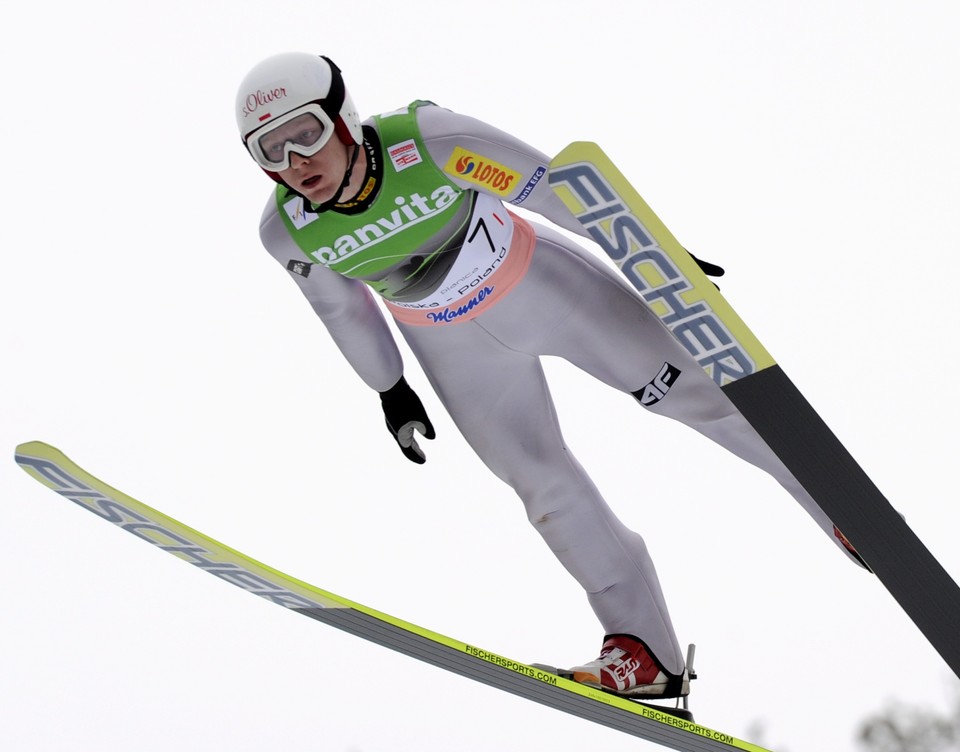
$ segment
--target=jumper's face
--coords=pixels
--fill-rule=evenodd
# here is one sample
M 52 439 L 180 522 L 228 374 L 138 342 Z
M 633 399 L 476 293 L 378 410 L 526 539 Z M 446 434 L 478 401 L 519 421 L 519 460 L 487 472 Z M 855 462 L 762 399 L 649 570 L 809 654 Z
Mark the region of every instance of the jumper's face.
M 250 153 L 262 168 L 277 175 L 289 186 L 316 204 L 321 204 L 335 198 L 348 167 L 349 151 L 340 139 L 335 137 L 335 126 L 325 111 L 316 103 L 309 103 L 283 115 L 252 134 L 246 142 Z
M 343 179 L 349 166 L 349 149 L 337 138 L 331 138 L 324 147 L 311 156 L 305 156 L 292 149 L 289 154 L 289 168 L 278 171 L 279 177 L 289 186 L 315 204 L 322 204 L 338 197 Z
M 273 118 L 272 113 L 265 113 L 264 119 L 272 118 L 265 124 L 251 132 L 245 139 L 248 150 L 257 163 L 265 170 L 275 172 L 290 168 L 289 155 L 294 149 L 302 156 L 311 156 L 319 151 L 325 146 L 335 133 L 335 127 L 328 114 L 316 103 L 309 103 Z
M 261 165 L 273 170 L 285 169 L 289 167 L 288 157 L 291 151 L 295 150 L 303 156 L 311 156 L 322 148 L 328 141 L 333 129 L 312 111 L 307 111 L 295 116 L 291 119 L 286 121 L 281 120 L 281 125 L 269 129 L 261 135 L 257 136 L 253 145 L 255 149 L 255 156 L 260 157 Z

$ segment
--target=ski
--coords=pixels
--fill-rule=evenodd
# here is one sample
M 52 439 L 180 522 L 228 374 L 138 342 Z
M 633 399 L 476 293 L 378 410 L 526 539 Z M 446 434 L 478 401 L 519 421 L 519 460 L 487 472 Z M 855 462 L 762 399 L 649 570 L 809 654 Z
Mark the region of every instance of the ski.
M 734 749 L 749 752 L 769 752 L 763 748 L 669 713 L 672 709 L 637 703 L 567 680 L 548 668 L 524 664 L 428 630 L 351 601 L 284 574 L 202 534 L 96 479 L 51 445 L 34 441 L 17 446 L 15 460 L 34 479 L 103 519 L 164 550 L 236 586 L 283 607 L 421 661 L 564 712 L 682 752 L 716 752 Z
M 702 366 L 829 517 L 956 674 L 960 677 L 960 588 L 898 514 L 718 290 L 602 150 L 595 143 L 575 142 L 566 147 L 550 164 L 549 184 L 576 218 L 613 261 L 658 316 Z

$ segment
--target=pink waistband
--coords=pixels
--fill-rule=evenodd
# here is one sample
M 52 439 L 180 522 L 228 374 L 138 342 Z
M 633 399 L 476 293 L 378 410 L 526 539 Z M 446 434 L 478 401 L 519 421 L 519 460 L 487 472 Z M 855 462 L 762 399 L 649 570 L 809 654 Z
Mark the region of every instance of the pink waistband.
M 384 301 L 394 318 L 401 323 L 418 326 L 433 326 L 468 321 L 488 310 L 513 289 L 525 275 L 529 267 L 536 242 L 535 231 L 529 223 L 512 212 L 508 212 L 514 224 L 513 233 L 508 254 L 502 263 L 483 284 L 442 309 L 414 310 L 394 305 L 388 300 Z

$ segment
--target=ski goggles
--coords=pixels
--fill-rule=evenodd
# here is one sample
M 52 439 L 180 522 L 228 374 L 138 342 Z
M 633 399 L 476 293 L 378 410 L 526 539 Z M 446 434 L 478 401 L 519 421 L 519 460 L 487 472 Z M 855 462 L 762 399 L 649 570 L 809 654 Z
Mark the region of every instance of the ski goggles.
M 309 157 L 317 153 L 327 144 L 334 132 L 334 125 L 328 114 L 316 103 L 309 103 L 293 110 L 254 132 L 247 139 L 246 146 L 256 162 L 266 170 L 276 172 L 290 168 L 290 154 L 294 152 L 304 157 Z

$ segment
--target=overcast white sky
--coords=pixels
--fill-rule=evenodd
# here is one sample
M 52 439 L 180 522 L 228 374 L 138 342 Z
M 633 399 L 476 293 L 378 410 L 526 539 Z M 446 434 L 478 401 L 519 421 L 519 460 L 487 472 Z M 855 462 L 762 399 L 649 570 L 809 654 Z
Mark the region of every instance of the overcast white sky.
M 236 85 L 249 67 L 267 54 L 292 49 L 323 52 L 338 62 L 364 116 L 425 98 L 492 122 L 552 154 L 578 139 L 599 141 L 686 247 L 727 267 L 726 296 L 955 578 L 960 577 L 956 471 L 958 274 L 960 7 L 955 1 L 619 2 L 352 3 L 226 0 L 154 4 L 55 1 L 0 10 L 3 173 L 0 412 L 4 601 L 0 614 L 0 748 L 7 750 L 302 750 L 340 752 L 567 749 L 638 750 L 654 746 L 425 666 L 268 604 L 184 565 L 64 502 L 26 477 L 11 461 L 16 443 L 37 438 L 55 444 L 102 479 L 243 552 L 335 593 L 515 659 L 570 664 L 594 657 L 602 635 L 583 596 L 525 522 L 520 502 L 471 455 L 408 356 L 408 378 L 421 392 L 439 431 L 424 468 L 406 462 L 383 430 L 378 401 L 346 366 L 288 277 L 259 246 L 256 223 L 271 186 L 240 148 L 231 110 Z M 955 701 L 960 684 L 879 583 L 846 562 L 777 484 L 680 426 L 669 425 L 561 363 L 549 363 L 556 399 L 569 444 L 626 522 L 644 534 L 654 554 L 682 641 L 697 642 L 699 678 L 691 701 L 701 723 L 732 732 L 784 750 L 850 750 L 857 720 L 896 701 L 943 709 Z

